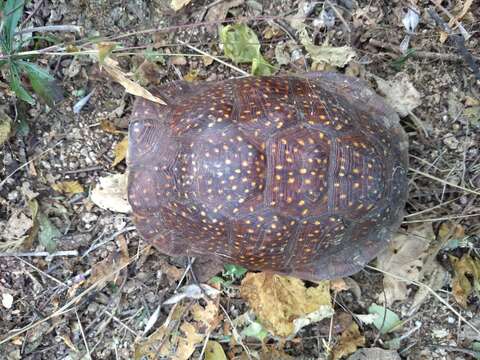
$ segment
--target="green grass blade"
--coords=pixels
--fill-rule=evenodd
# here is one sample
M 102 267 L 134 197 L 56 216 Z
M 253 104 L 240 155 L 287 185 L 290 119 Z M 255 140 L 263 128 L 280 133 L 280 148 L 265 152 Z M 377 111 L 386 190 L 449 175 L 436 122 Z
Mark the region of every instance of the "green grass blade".
M 7 0 L 4 7 L 3 12 L 3 30 L 0 36 L 4 38 L 4 45 L 9 53 L 13 48 L 13 39 L 19 22 L 22 16 L 25 0 Z

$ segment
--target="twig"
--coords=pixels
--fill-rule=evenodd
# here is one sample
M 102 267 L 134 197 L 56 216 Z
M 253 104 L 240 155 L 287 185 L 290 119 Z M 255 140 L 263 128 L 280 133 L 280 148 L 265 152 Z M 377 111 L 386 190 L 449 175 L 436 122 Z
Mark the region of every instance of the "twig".
M 16 258 L 26 265 L 32 268 L 41 274 L 55 282 L 61 286 L 66 288 L 68 286 L 59 280 L 40 269 L 34 265 L 26 261 L 19 257 Z
M 325 0 L 325 4 L 326 2 L 333 11 L 334 11 L 337 16 L 341 21 L 345 27 L 348 32 L 351 32 L 351 30 L 348 24 L 336 7 L 332 4 L 330 0 Z
M 124 323 L 124 322 L 108 311 L 104 309 L 103 308 L 103 312 L 107 314 L 113 320 L 118 323 L 137 338 L 138 334 Z
M 453 44 L 457 49 L 457 50 L 463 58 L 467 65 L 469 66 L 477 80 L 480 80 L 480 68 L 475 61 L 475 59 L 465 47 L 465 38 L 461 35 L 454 34 L 451 29 L 448 25 L 436 12 L 432 7 L 427 10 L 431 17 L 442 30 L 448 34 L 448 38 Z M 437 6 L 439 5 L 435 3 Z
M 250 76 L 250 74 L 237 67 L 226 62 L 222 60 L 217 57 L 212 55 L 186 43 L 180 40 L 179 41 L 180 43 L 197 52 L 205 56 L 207 56 L 220 63 L 240 73 L 245 76 Z
M 461 186 L 434 176 L 429 174 L 413 168 L 409 168 L 409 170 L 417 174 L 428 178 L 439 182 L 445 185 L 447 185 L 475 195 L 480 195 L 480 191 L 475 190 Z
M 115 269 L 110 273 L 102 277 L 86 289 L 69 301 L 59 309 L 44 318 L 21 329 L 6 337 L 0 341 L 0 345 L 8 342 L 14 338 L 48 321 L 53 318 L 63 315 L 65 312 L 72 311 L 72 306 L 76 304 L 84 297 L 99 285 L 111 276 L 119 272 L 128 266 L 142 254 L 148 247 L 147 245 L 138 253 L 134 256 L 130 258 L 128 262 Z
M 460 219 L 474 217 L 479 217 L 480 213 L 474 213 L 476 214 L 459 215 L 455 215 L 442 217 L 436 218 L 423 219 L 415 220 L 404 221 L 401 223 L 405 224 L 416 223 L 431 222 L 444 221 L 456 219 Z
M 75 32 L 79 34 L 81 34 L 82 30 L 82 27 L 74 25 L 50 25 L 48 26 L 43 26 L 31 28 L 22 29 L 16 32 L 16 35 L 34 32 Z
M 78 251 L 76 250 L 67 250 L 65 251 L 58 251 L 53 253 L 49 253 L 45 251 L 33 252 L 0 252 L 0 257 L 47 257 L 68 256 L 78 256 Z
M 77 310 L 75 308 L 75 313 L 79 327 L 83 340 L 88 356 L 88 357 L 90 360 L 92 359 L 90 350 L 84 333 L 83 327 L 80 320 Z
M 395 278 L 402 281 L 412 284 L 425 289 L 444 305 L 452 312 L 462 321 L 478 334 L 480 335 L 480 330 L 476 328 L 473 324 L 464 317 L 445 300 L 440 296 L 430 287 L 418 281 L 410 280 L 392 273 L 369 265 L 365 265 L 365 267 L 382 273 Z
M 8 175 L 5 179 L 0 182 L 0 188 L 5 184 L 7 180 L 13 176 L 16 173 L 33 162 L 44 156 L 46 153 L 52 150 L 57 146 L 63 142 L 63 139 L 53 145 L 49 148 L 48 148 L 38 155 L 34 157 L 30 160 L 23 164 Z

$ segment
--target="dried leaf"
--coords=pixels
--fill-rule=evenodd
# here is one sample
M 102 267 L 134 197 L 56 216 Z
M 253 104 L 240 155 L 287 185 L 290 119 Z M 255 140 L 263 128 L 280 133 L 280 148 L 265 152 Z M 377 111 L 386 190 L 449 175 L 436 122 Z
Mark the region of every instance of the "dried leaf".
M 112 78 L 125 88 L 126 92 L 130 93 L 130 94 L 144 98 L 153 102 L 158 103 L 162 105 L 167 105 L 164 101 L 158 97 L 157 97 L 152 94 L 147 90 L 138 84 L 128 78 L 117 66 L 116 62 L 107 56 L 102 67 L 107 71 Z
M 83 193 L 84 189 L 82 185 L 77 181 L 64 181 L 62 182 L 58 182 L 52 185 L 52 189 L 58 192 L 71 195 L 72 194 Z
M 194 320 L 198 322 L 204 330 L 203 333 L 208 333 L 211 329 L 215 328 L 219 325 L 220 321 L 219 311 L 219 307 L 218 303 L 209 300 L 205 306 L 203 306 L 198 303 L 194 304 L 191 311 Z
M 202 342 L 204 338 L 204 336 L 197 333 L 195 327 L 191 324 L 187 322 L 183 322 L 181 326 L 180 325 L 180 330 L 183 332 L 184 336 L 180 338 L 178 342 L 178 346 L 174 356 L 171 358 L 174 360 L 188 360 L 195 350 L 196 345 Z
M 195 284 L 187 285 L 179 289 L 178 293 L 174 295 L 162 303 L 165 305 L 169 305 L 177 303 L 185 298 L 196 299 L 204 298 L 205 294 L 210 297 L 215 297 L 219 294 L 219 290 L 216 289 L 208 285 L 204 284 L 200 284 L 200 286 Z M 201 285 L 202 289 L 199 289 Z
M 209 340 L 207 343 L 205 350 L 205 360 L 228 360 L 222 347 L 220 343 L 216 341 Z
M 192 1 L 190 0 L 171 0 L 170 6 L 174 11 L 178 11 Z
M 101 208 L 115 212 L 128 213 L 132 211 L 131 207 L 128 201 L 127 192 L 127 174 L 114 174 L 99 179 L 99 182 L 92 191 L 90 199 L 94 203 Z
M 97 44 L 99 62 L 103 65 L 105 63 L 105 59 L 110 55 L 116 47 L 117 46 L 115 43 L 105 42 L 101 42 Z
M 345 356 L 351 354 L 355 352 L 359 346 L 365 346 L 365 337 L 360 334 L 358 326 L 355 322 L 353 322 L 348 329 L 342 333 L 338 344 L 333 348 L 332 353 L 332 359 L 337 360 Z
M 459 13 L 452 18 L 450 20 L 448 24 L 451 28 L 452 27 L 465 16 L 468 12 L 470 8 L 473 3 L 473 0 L 465 0 L 461 9 Z
M 6 226 L 2 232 L 0 232 L 0 238 L 6 242 L 15 242 L 24 238 L 29 230 L 31 229 L 34 224 L 31 218 L 25 215 L 22 210 L 15 210 L 11 215 L 6 224 Z
M 128 149 L 128 136 L 125 136 L 123 140 L 116 144 L 114 150 L 115 158 L 112 163 L 112 167 L 114 167 L 126 158 L 127 153 Z
M 4 111 L 0 109 L 0 146 L 2 146 L 8 139 L 10 135 L 11 131 L 11 119 Z
M 107 119 L 102 119 L 100 122 L 100 126 L 102 130 L 108 133 L 115 134 L 121 133 L 123 131 L 118 130 L 113 122 Z
M 323 317 L 331 316 L 333 312 L 331 306 L 329 288 L 329 281 L 320 282 L 318 286 L 306 288 L 303 282 L 296 278 L 266 273 L 248 273 L 242 282 L 240 290 L 241 294 L 248 302 L 250 306 L 255 312 L 264 327 L 276 335 L 283 336 L 287 336 L 296 332 L 303 323 L 307 323 L 309 314 L 318 321 L 317 313 L 321 313 Z
M 451 262 L 454 270 L 454 277 L 452 283 L 453 295 L 458 304 L 465 308 L 467 307 L 468 297 L 474 293 L 477 297 L 480 292 L 480 260 L 472 258 L 469 254 L 465 254 L 460 259 L 453 256 L 449 256 Z
M 349 63 L 356 55 L 355 50 L 352 48 L 347 46 L 339 47 L 335 47 L 327 45 L 323 45 L 319 46 L 314 44 L 310 38 L 305 27 L 300 33 L 300 41 L 315 63 L 322 63 L 337 67 L 343 67 Z
M 421 94 L 415 89 L 413 85 L 409 80 L 408 75 L 400 72 L 393 80 L 386 81 L 379 77 L 373 76 L 377 83 L 378 89 L 386 98 L 386 100 L 395 110 L 401 117 L 407 116 L 410 112 L 421 104 Z
M 386 350 L 379 348 L 370 348 L 366 349 L 361 349 L 357 351 L 346 360 L 401 360 L 400 355 L 396 351 L 390 350 Z
M 277 349 L 266 347 L 265 346 L 259 354 L 259 359 L 262 360 L 294 360 L 295 358 L 291 356 L 290 356 L 282 351 Z
M 230 9 L 242 5 L 244 2 L 244 0 L 233 0 L 229 1 L 224 1 L 220 2 L 215 5 L 210 7 L 205 17 L 205 21 L 208 23 L 223 21 L 226 17 Z
M 418 281 L 420 273 L 426 253 L 430 243 L 435 238 L 431 223 L 427 223 L 415 226 L 409 226 L 407 234 L 399 233 L 394 236 L 389 245 L 377 258 L 377 267 L 382 270 L 410 281 Z M 386 303 L 391 305 L 394 301 L 401 300 L 407 299 L 407 282 L 386 274 L 384 277 L 384 293 L 380 294 L 378 298 L 382 303 L 385 295 Z

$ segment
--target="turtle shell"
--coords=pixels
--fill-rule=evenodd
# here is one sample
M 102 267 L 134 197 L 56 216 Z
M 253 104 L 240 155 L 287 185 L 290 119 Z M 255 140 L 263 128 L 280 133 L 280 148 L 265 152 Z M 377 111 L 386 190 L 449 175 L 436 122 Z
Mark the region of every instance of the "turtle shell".
M 239 264 L 253 270 L 270 271 L 312 280 L 346 276 L 358 271 L 384 248 L 401 221 L 407 193 L 407 138 L 394 111 L 361 80 L 333 73 L 310 73 L 296 76 L 251 77 L 215 82 L 197 83 L 173 82 L 151 91 L 166 100 L 167 105 L 160 105 L 141 98 L 136 99 L 129 127 L 128 182 L 128 197 L 134 213 L 134 221 L 140 234 L 162 252 L 172 256 L 186 255 L 207 257 L 220 262 Z

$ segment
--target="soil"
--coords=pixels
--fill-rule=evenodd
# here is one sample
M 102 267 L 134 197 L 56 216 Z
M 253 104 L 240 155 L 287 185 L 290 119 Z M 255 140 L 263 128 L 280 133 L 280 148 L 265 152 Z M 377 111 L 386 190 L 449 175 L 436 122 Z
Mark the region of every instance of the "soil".
M 146 245 L 136 232 L 129 216 L 101 209 L 89 200 L 89 193 L 102 176 L 126 171 L 124 161 L 112 168 L 115 145 L 124 138 L 133 98 L 101 70 L 96 59 L 87 55 L 67 56 L 43 55 L 36 60 L 51 70 L 65 91 L 66 100 L 51 109 L 41 102 L 32 107 L 16 100 L 0 73 L 0 97 L 6 112 L 16 123 L 16 133 L 0 148 L 0 179 L 9 177 L 0 189 L 0 233 L 15 213 L 28 210 L 28 199 L 36 198 L 43 212 L 62 234 L 56 241 L 56 251 L 78 251 L 76 256 L 0 257 L 0 294 L 6 291 L 15 298 L 12 308 L 0 306 L 0 341 L 17 330 L 38 322 L 32 329 L 1 345 L 2 359 L 86 359 L 85 336 L 92 359 L 133 359 L 134 343 L 159 304 L 173 294 L 179 279 L 166 274 L 176 268 L 182 273 L 183 259 L 171 259 L 153 249 L 148 249 L 106 286 L 92 290 L 61 316 L 46 318 L 85 290 L 82 282 L 96 265 L 121 251 L 124 242 L 131 257 Z M 343 71 L 371 80 L 370 73 L 390 81 L 403 72 L 421 95 L 421 104 L 402 120 L 410 141 L 410 167 L 465 188 L 480 189 L 480 121 L 466 118 L 463 111 L 473 99 L 480 99 L 480 83 L 452 43 L 440 41 L 438 29 L 426 11 L 434 2 L 419 0 L 420 21 L 409 47 L 422 50 L 399 63 L 399 45 L 406 34 L 402 24 L 407 2 L 374 0 L 364 1 L 331 1 L 342 15 L 329 29 L 314 25 L 324 3 L 319 1 L 305 22 L 318 45 L 327 41 L 334 46 L 352 46 L 358 55 Z M 74 47 L 98 37 L 132 50 L 136 55 L 119 57 L 121 69 L 138 73 L 149 53 L 160 51 L 186 55 L 158 58 L 137 80 L 155 84 L 179 79 L 189 74 L 199 81 L 238 77 L 235 71 L 216 62 L 207 65 L 188 48 L 179 44 L 181 40 L 211 54 L 222 56 L 215 22 L 205 20 L 210 1 L 193 1 L 176 13 L 165 0 L 105 1 L 34 0 L 27 3 L 23 19 L 30 18 L 24 27 L 55 25 L 79 25 L 84 29 L 82 34 L 55 33 L 58 42 Z M 470 349 L 473 338 L 465 335 L 465 325 L 437 299 L 431 298 L 413 314 L 408 313 L 417 287 L 410 284 L 408 300 L 388 305 L 405 323 L 400 333 L 381 335 L 373 326 L 361 325 L 361 332 L 366 338 L 365 347 L 387 347 L 388 340 L 416 330 L 402 340 L 397 352 L 404 359 L 473 359 Z M 412 172 L 407 212 L 414 213 L 443 204 L 434 210 L 410 219 L 433 222 L 435 230 L 451 216 L 463 227 L 466 238 L 478 252 L 480 233 L 478 217 L 462 217 L 480 211 L 480 197 Z M 298 12 L 299 2 L 294 0 L 244 0 L 227 15 L 226 23 L 242 18 L 259 36 L 265 58 L 275 64 L 275 47 L 292 36 L 299 43 L 286 18 Z M 360 298 L 353 289 L 339 293 L 336 299 L 334 323 L 340 329 L 332 335 L 338 340 L 342 321 L 348 313 L 365 314 L 370 304 L 377 301 L 383 289 L 382 275 L 372 270 L 364 270 L 352 277 L 361 291 Z M 305 327 L 293 340 L 268 339 L 268 345 L 299 359 L 322 359 L 325 355 L 323 340 L 328 340 L 330 323 L 325 321 Z M 480 61 L 480 10 L 473 4 L 469 15 L 478 21 L 465 19 L 465 28 L 472 36 L 465 44 L 467 50 Z M 479 302 L 473 298 L 465 309 L 455 305 L 449 281 L 439 293 L 469 320 L 479 325 Z M 220 300 L 233 319 L 248 308 L 239 295 L 236 282 Z M 308 71 L 312 63 L 300 45 L 300 54 L 296 60 L 280 67 L 279 73 Z M 52 183 L 76 179 L 87 191 L 71 196 L 63 195 L 52 188 Z M 17 252 L 40 252 L 46 249 L 34 238 L 31 243 L 12 249 Z M 73 106 L 93 89 L 95 93 L 78 114 L 72 112 Z M 162 307 L 156 325 L 163 324 L 169 313 L 170 307 Z M 448 11 L 455 11 L 455 1 L 442 1 Z M 118 128 L 116 133 L 105 131 L 106 120 Z M 12 251 L 7 243 L 0 241 L 0 253 Z M 253 349 L 259 350 L 262 344 L 254 339 L 247 343 Z M 232 355 L 234 345 L 224 342 L 224 349 Z M 272 28 L 280 29 L 273 38 L 267 35 Z M 211 337 L 222 338 L 221 326 Z M 40 41 L 35 44 L 41 48 L 52 44 Z M 201 351 L 200 346 L 191 358 L 197 359 Z M 249 71 L 249 66 L 241 64 L 240 68 Z

